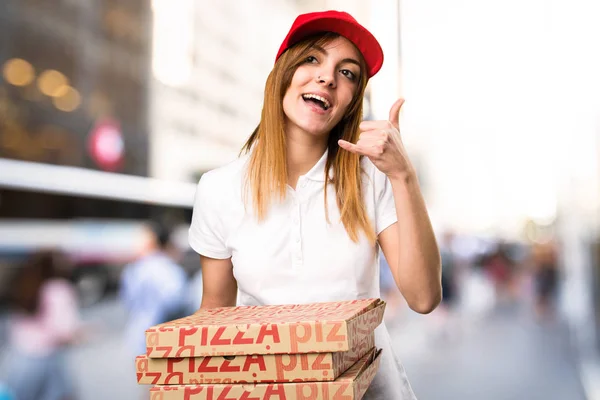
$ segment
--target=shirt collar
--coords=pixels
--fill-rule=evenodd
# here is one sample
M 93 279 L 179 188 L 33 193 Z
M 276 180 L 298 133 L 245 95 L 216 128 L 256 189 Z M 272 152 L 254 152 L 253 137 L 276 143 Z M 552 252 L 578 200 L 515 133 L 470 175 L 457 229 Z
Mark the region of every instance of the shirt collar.
M 327 162 L 328 153 L 328 149 L 326 149 L 323 155 L 318 161 L 304 176 L 308 179 L 315 181 L 324 182 L 325 174 L 325 170 Z M 333 169 L 329 169 L 329 178 L 332 179 L 333 177 Z

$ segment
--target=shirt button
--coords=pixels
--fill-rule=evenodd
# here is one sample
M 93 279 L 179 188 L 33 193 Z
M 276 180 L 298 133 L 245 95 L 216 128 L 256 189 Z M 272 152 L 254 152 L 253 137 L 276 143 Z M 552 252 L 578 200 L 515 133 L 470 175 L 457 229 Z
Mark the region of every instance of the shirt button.
M 300 238 L 298 235 L 296 238 L 296 242 L 299 243 L 300 242 Z
M 298 218 L 294 218 L 293 221 L 294 224 L 298 224 L 299 221 Z

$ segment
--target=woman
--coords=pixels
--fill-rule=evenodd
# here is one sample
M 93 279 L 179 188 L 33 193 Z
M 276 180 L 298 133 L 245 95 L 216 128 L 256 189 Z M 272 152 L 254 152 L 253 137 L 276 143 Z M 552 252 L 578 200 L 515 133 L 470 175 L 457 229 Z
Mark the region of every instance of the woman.
M 203 277 L 202 308 L 226 306 L 298 303 L 380 297 L 378 251 L 379 245 L 391 267 L 395 282 L 413 310 L 424 314 L 432 311 L 440 301 L 440 256 L 415 173 L 402 145 L 398 129 L 398 115 L 403 101 L 399 100 L 391 108 L 389 121 L 361 122 L 362 100 L 367 81 L 382 67 L 383 55 L 377 40 L 347 13 L 328 11 L 301 15 L 297 18 L 279 50 L 274 67 L 267 80 L 261 122 L 244 146 L 246 153 L 236 161 L 204 174 L 199 183 L 189 235 L 191 247 L 200 254 Z M 387 329 L 382 325 L 376 331 L 376 345 L 384 349 L 380 370 L 365 399 L 414 399 L 402 366 L 395 356 Z

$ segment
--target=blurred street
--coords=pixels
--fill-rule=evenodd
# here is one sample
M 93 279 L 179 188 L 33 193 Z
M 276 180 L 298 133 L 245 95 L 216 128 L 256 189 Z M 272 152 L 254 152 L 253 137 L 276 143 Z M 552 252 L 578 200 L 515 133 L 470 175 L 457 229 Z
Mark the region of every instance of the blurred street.
M 573 358 L 573 353 L 564 327 L 556 323 L 536 323 L 524 304 L 501 307 L 479 320 L 461 324 L 457 316 L 451 317 L 442 325 L 436 315 L 422 316 L 405 309 L 391 329 L 399 355 L 403 361 L 414 390 L 420 400 L 455 399 L 468 400 L 472 399 L 501 400 L 519 399 L 570 400 L 585 399 Z M 125 312 L 115 299 L 108 299 L 84 311 L 84 318 L 89 321 L 100 322 L 102 327 L 89 343 L 78 347 L 69 354 L 70 366 L 80 395 L 79 400 L 134 399 L 141 397 L 140 387 L 136 384 L 133 363 L 123 345 L 122 333 L 125 322 Z M 457 331 L 443 329 L 451 326 L 459 327 Z
M 205 284 L 209 291 L 215 282 L 200 261 L 192 232 L 207 231 L 207 240 L 223 245 L 218 258 L 232 257 L 232 267 L 242 259 L 240 250 L 295 242 L 296 259 L 312 248 L 302 240 L 323 224 L 300 221 L 305 208 L 318 203 L 303 198 L 279 227 L 298 227 L 255 242 L 253 233 L 228 204 L 240 200 L 237 182 L 262 182 L 238 175 L 212 180 L 230 191 L 198 184 L 210 173 L 238 159 L 244 145 L 270 144 L 259 131 L 281 135 L 286 151 L 256 152 L 266 176 L 286 165 L 288 184 L 295 188 L 295 172 L 308 171 L 309 163 L 294 169 L 293 134 L 295 109 L 319 111 L 297 120 L 307 124 L 323 112 L 344 113 L 335 124 L 306 135 L 312 151 L 335 148 L 335 135 L 353 135 L 349 121 L 389 122 L 399 115 L 395 141 L 385 140 L 386 149 L 405 150 L 417 192 L 425 204 L 441 257 L 441 304 L 428 315 L 411 311 L 398 290 L 430 308 L 440 292 L 430 284 L 410 290 L 422 270 L 402 276 L 388 265 L 381 245 L 379 286 L 355 293 L 375 293 L 388 303 L 384 318 L 418 400 L 600 400 L 600 73 L 599 36 L 600 2 L 591 0 L 495 2 L 430 0 L 256 0 L 184 1 L 154 0 L 4 0 L 0 2 L 0 399 L 41 400 L 42 394 L 72 400 L 148 400 L 148 388 L 137 384 L 134 357 L 145 350 L 143 331 L 150 326 L 189 315 L 200 306 Z M 386 57 L 381 69 L 365 83 L 364 68 L 354 72 L 354 107 L 341 107 L 342 86 L 333 85 L 330 105 L 314 97 L 314 88 L 303 90 L 298 109 L 282 105 L 299 70 L 310 67 L 319 86 L 326 62 L 312 56 L 288 66 L 274 57 L 299 14 L 328 10 L 346 11 L 377 39 Z M 375 197 L 375 229 L 383 216 L 391 216 L 397 191 L 387 178 L 386 189 Z M 247 279 L 287 291 L 290 280 L 252 272 Z M 375 283 L 375 262 L 366 274 L 347 272 L 358 284 Z M 325 268 L 311 269 L 319 274 L 298 282 L 330 284 Z M 325 159 L 343 175 L 343 156 L 335 149 Z M 314 259 L 339 261 L 333 244 Z M 348 191 L 337 185 L 337 205 L 348 204 Z M 263 287 L 250 297 L 268 305 Z M 435 265 L 429 248 L 417 254 Z M 400 98 L 407 100 L 400 111 L 389 107 Z M 252 189 L 266 200 L 275 194 L 257 188 Z M 304 286 L 290 302 L 305 298 Z M 275 98 L 279 112 L 266 112 Z M 427 221 L 398 215 L 398 221 Z M 206 216 L 206 229 L 195 228 Z M 329 285 L 316 293 L 329 296 Z M 271 73 L 278 64 L 286 74 Z M 274 120 L 284 128 L 270 129 Z
M 396 328 L 396 343 L 399 354 L 403 359 L 408 376 L 419 399 L 474 399 L 507 400 L 514 399 L 577 400 L 586 398 L 582 388 L 565 328 L 558 324 L 537 324 L 521 306 L 505 310 L 497 310 L 474 326 L 462 325 L 459 332 L 446 336 L 424 326 L 417 328 L 417 322 L 410 324 L 403 334 L 403 327 Z M 423 340 L 429 335 L 437 336 L 437 340 Z M 412 315 L 415 320 L 424 320 L 423 316 Z

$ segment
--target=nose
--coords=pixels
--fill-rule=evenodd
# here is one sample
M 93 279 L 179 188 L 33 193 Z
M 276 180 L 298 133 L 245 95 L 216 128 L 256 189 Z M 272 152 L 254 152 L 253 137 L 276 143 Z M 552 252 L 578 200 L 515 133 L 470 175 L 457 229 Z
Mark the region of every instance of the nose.
M 321 84 L 319 85 L 324 85 L 330 88 L 335 88 L 336 82 L 335 84 L 335 80 L 332 75 L 332 74 L 328 73 L 324 73 L 322 71 L 320 75 L 319 73 L 316 78 L 317 83 Z

